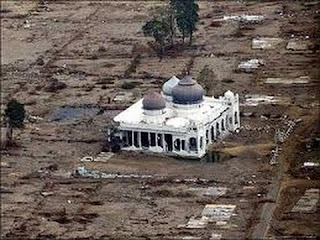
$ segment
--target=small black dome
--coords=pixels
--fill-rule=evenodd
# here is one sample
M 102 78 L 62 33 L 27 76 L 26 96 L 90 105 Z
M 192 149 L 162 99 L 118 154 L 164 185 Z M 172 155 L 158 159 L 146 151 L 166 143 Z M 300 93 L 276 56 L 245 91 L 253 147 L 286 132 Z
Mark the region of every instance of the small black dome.
M 191 76 L 187 75 L 172 89 L 172 92 L 173 102 L 177 104 L 195 104 L 199 103 L 203 101 L 204 89 L 194 80 L 193 80 Z
M 148 110 L 160 110 L 165 108 L 166 107 L 166 103 L 165 100 L 159 93 L 155 92 L 150 92 L 152 93 L 147 94 L 144 98 L 142 102 L 143 108 L 143 109 Z

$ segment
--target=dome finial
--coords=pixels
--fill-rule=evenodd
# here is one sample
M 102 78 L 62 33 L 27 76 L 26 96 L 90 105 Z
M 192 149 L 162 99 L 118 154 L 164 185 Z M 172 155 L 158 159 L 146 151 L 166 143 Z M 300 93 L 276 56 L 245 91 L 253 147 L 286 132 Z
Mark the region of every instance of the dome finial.
M 186 68 L 185 67 L 182 71 L 182 75 L 185 76 L 191 75 L 190 74 L 190 69 Z

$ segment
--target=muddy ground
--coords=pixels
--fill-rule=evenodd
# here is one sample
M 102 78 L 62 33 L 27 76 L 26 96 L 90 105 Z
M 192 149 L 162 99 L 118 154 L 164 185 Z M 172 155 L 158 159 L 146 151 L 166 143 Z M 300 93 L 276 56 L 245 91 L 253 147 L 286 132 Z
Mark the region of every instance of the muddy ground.
M 74 1 L 46 1 L 43 5 L 36 2 L 2 1 L 1 16 L 1 114 L 6 102 L 13 97 L 22 102 L 31 118 L 27 120 L 24 129 L 14 130 L 15 145 L 1 151 L 1 238 L 135 238 L 148 239 L 189 237 L 208 239 L 215 233 L 224 238 L 291 237 L 320 237 L 319 202 L 312 213 L 291 213 L 292 209 L 307 188 L 319 188 L 319 168 L 301 168 L 305 161 L 319 162 L 319 75 L 319 36 L 317 25 L 320 10 L 318 2 L 280 1 L 249 2 L 239 1 L 200 1 L 200 19 L 192 47 L 177 46 L 160 60 L 148 43 L 153 40 L 142 35 L 141 28 L 152 7 L 163 4 L 159 1 L 102 1 L 96 2 Z M 83 156 L 97 156 L 101 151 L 105 137 L 101 131 L 119 111 L 138 99 L 151 89 L 159 91 L 163 82 L 173 75 L 179 76 L 188 67 L 195 79 L 206 65 L 215 73 L 210 94 L 217 96 L 229 89 L 240 94 L 242 118 L 240 131 L 227 136 L 212 147 L 211 151 L 218 152 L 219 157 L 194 161 L 137 153 L 117 153 L 106 162 L 79 162 Z M 190 229 L 182 227 L 193 216 L 200 216 L 205 204 L 236 204 L 235 212 L 225 225 L 210 223 L 202 229 Z M 74 177 L 70 174 L 79 166 L 108 173 L 148 175 L 148 178 L 83 179 Z M 276 164 L 271 165 L 272 151 L 276 145 L 274 139 L 276 129 L 284 129 L 288 120 L 299 120 L 289 138 L 282 145 Z M 281 42 L 272 49 L 252 50 L 252 38 L 267 37 L 282 38 Z M 257 23 L 243 23 L 219 20 L 225 16 L 243 14 L 263 15 L 266 19 Z M 265 64 L 252 73 L 237 71 L 239 62 L 253 58 L 263 59 Z M 246 101 L 247 94 L 257 94 L 278 97 L 279 101 L 249 106 Z M 228 192 L 221 196 L 204 196 L 189 188 L 226 187 Z M 265 83 L 266 78 L 294 79 L 306 76 L 309 81 L 295 84 Z M 307 48 L 300 50 L 286 49 L 288 41 L 306 42 Z M 123 82 L 133 82 L 135 88 L 128 90 L 122 88 Z M 120 92 L 128 97 L 119 101 L 113 100 Z

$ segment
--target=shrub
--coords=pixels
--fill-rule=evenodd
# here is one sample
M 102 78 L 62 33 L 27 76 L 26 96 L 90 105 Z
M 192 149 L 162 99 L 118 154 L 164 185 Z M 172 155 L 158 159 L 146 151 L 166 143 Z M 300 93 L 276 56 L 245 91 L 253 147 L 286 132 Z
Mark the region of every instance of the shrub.
M 106 50 L 107 49 L 103 46 L 101 46 L 98 48 L 98 52 L 105 52 Z
M 135 88 L 135 85 L 137 85 L 133 82 L 126 81 L 120 86 L 124 89 L 128 89 L 127 90 Z
M 199 75 L 197 79 L 198 82 L 203 84 L 204 85 L 206 90 L 209 91 L 211 91 L 213 89 L 214 81 L 216 77 L 212 69 L 209 68 L 208 65 L 205 65 L 202 70 L 201 70 Z

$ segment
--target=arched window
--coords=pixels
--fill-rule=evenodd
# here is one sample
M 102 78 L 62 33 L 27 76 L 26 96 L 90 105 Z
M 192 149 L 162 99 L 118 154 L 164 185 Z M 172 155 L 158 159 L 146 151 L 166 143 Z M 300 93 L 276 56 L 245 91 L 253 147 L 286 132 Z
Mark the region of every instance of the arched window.
M 174 142 L 174 146 L 175 150 L 180 151 L 180 139 L 176 139 Z
M 235 112 L 235 124 L 238 124 L 238 112 Z
M 190 151 L 196 151 L 197 149 L 197 142 L 196 138 L 193 137 L 189 139 L 189 147 Z
M 215 139 L 214 126 L 211 126 L 211 140 L 213 141 Z
M 206 133 L 206 143 L 210 142 L 209 141 L 209 130 L 207 128 Z
M 216 124 L 216 138 L 218 138 L 220 134 L 220 129 L 218 121 Z
M 230 129 L 229 128 L 228 116 L 226 116 L 225 119 L 226 129 Z

